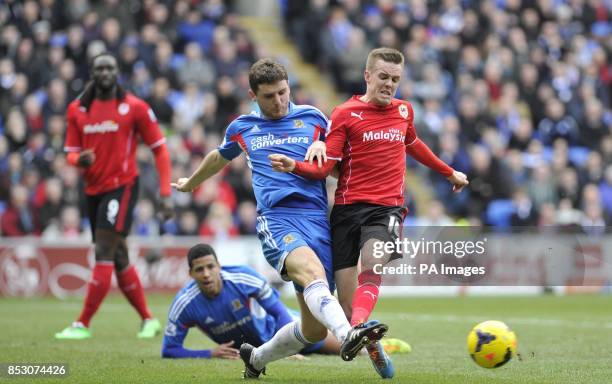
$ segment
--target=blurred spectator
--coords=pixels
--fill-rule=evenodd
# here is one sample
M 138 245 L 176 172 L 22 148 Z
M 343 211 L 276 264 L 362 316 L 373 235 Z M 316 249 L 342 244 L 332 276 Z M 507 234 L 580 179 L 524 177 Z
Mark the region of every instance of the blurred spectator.
M 179 215 L 177 235 L 182 236 L 198 236 L 199 225 L 198 224 L 199 220 L 197 216 L 194 212 L 190 211 L 185 211 Z
M 428 211 L 424 217 L 417 221 L 417 225 L 425 227 L 434 226 L 450 226 L 454 225 L 453 220 L 446 214 L 444 206 L 439 200 L 435 200 L 430 203 Z
M 61 211 L 64 206 L 62 185 L 60 180 L 56 178 L 51 178 L 46 180 L 45 185 L 45 200 L 43 204 L 39 209 L 39 215 L 41 228 L 46 228 L 51 224 L 59 220 Z
M 513 194 L 512 199 L 514 209 L 511 218 L 511 224 L 513 227 L 524 226 L 535 226 L 538 221 L 538 214 L 529 196 L 523 188 L 517 188 Z
M 17 236 L 36 235 L 40 233 L 37 219 L 33 210 L 28 201 L 28 192 L 26 188 L 19 184 L 13 184 L 10 189 L 10 204 L 6 210 L 2 215 L 0 222 L 1 232 L 3 236 L 8 236 L 13 237 Z
M 160 124 L 160 125 L 167 126 L 172 122 L 173 116 L 173 110 L 168 100 L 170 88 L 170 84 L 167 78 L 163 77 L 159 77 L 154 80 L 151 95 L 144 100 L 150 105 L 156 116 Z
M 155 208 L 153 202 L 149 199 L 141 199 L 136 206 L 132 233 L 138 236 L 155 237 L 159 235 L 159 231 L 160 225 L 155 216 Z
M 240 235 L 255 235 L 257 232 L 256 228 L 257 224 L 257 218 L 256 205 L 251 201 L 244 201 L 239 204 L 237 211 L 238 224 L 238 228 Z
M 305 59 L 316 63 L 333 77 L 341 92 L 358 93 L 358 89 L 347 87 L 344 78 L 354 71 L 354 61 L 349 59 L 350 36 L 359 36 L 359 29 L 370 44 L 402 47 L 406 60 L 406 74 L 398 96 L 410 100 L 415 108 L 415 122 L 420 134 L 432 141 L 440 137 L 440 145 L 449 146 L 452 140 L 444 136 L 455 136 L 460 147 L 471 154 L 464 165 L 474 178 L 467 192 L 469 196 L 444 194 L 435 175 L 430 176 L 436 194 L 452 214 L 465 214 L 468 207 L 476 216 L 483 212 L 490 202 L 506 198 L 510 189 L 515 186 L 525 189 L 535 208 L 550 203 L 555 207 L 566 195 L 576 208 L 576 198 L 586 183 L 599 183 L 604 168 L 612 162 L 612 111 L 610 107 L 610 87 L 612 76 L 609 47 L 604 38 L 612 15 L 602 2 L 571 1 L 567 2 L 536 1 L 530 2 L 465 2 L 453 1 L 435 2 L 390 0 L 371 2 L 314 0 L 290 3 L 285 10 L 285 26 L 298 45 Z M 441 123 L 450 117 L 459 120 L 459 130 L 448 132 Z M 309 28 L 322 31 L 323 43 L 307 40 Z M 482 143 L 488 148 L 489 154 L 471 148 Z M 553 145 L 560 138 L 568 144 L 564 150 Z M 575 167 L 580 176 L 576 183 L 568 167 Z M 580 146 L 586 146 L 600 155 L 586 153 Z M 510 170 L 512 182 L 505 179 L 506 166 Z M 308 6 L 312 14 L 299 13 Z M 452 161 L 453 155 L 447 155 L 445 161 Z
M 199 229 L 199 236 L 212 237 L 218 240 L 222 240 L 237 236 L 239 232 L 238 228 L 233 223 L 231 212 L 227 205 L 217 202 L 213 202 L 210 207 L 209 211 Z
M 185 85 L 189 83 L 197 85 L 201 89 L 211 89 L 216 77 L 216 72 L 214 67 L 211 62 L 203 57 L 201 46 L 195 42 L 190 42 L 185 47 L 185 60 L 178 70 L 178 78 L 181 85 Z
M 610 218 L 612 218 L 612 163 L 606 167 L 603 180 L 599 185 L 599 189 L 603 207 L 607 213 Z
M 557 203 L 557 192 L 555 189 L 555 183 L 552 177 L 550 167 L 546 164 L 542 164 L 534 168 L 531 179 L 528 183 L 527 187 L 529 192 L 530 197 L 534 203 L 536 207 L 538 207 L 545 203 Z
M 61 239 L 65 240 L 78 239 L 82 238 L 86 239 L 88 235 L 82 230 L 79 209 L 73 206 L 67 206 L 62 208 L 58 216 L 59 219 L 52 221 L 45 229 L 42 234 L 42 237 L 50 239 Z
M 16 152 L 23 149 L 27 142 L 28 135 L 25 117 L 18 107 L 13 107 L 6 117 L 6 133 L 5 133 L 8 140 L 9 148 L 10 152 Z
M 595 203 L 591 203 L 586 206 L 580 222 L 582 229 L 586 234 L 593 235 L 602 235 L 606 230 L 606 223 L 604 219 L 602 210 L 601 205 Z

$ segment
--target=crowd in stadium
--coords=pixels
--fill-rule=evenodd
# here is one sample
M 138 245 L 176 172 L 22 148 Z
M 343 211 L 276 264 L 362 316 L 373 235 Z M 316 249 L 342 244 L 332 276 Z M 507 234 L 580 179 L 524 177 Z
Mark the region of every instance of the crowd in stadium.
M 374 46 L 388 46 L 401 50 L 408 61 L 399 97 L 411 101 L 415 109 L 417 131 L 449 165 L 468 174 L 470 185 L 458 198 L 452 196 L 444 178 L 432 172 L 430 180 L 438 200 L 430 206 L 430 212 L 417 212 L 423 225 L 446 225 L 452 223 L 451 217 L 467 217 L 472 222 L 501 226 L 514 225 L 575 225 L 603 227 L 612 217 L 612 112 L 610 108 L 612 84 L 611 48 L 612 10 L 606 1 L 485 1 L 357 1 L 284 1 L 285 27 L 306 59 L 331 73 L 338 89 L 348 94 L 364 92 L 362 60 Z
M 406 55 L 406 69 L 399 96 L 410 101 L 415 109 L 417 132 L 446 163 L 467 174 L 471 185 L 459 195 L 453 195 L 446 180 L 413 163 L 409 172 L 419 172 L 436 194 L 427 211 L 411 202 L 411 222 L 426 225 L 449 225 L 458 219 L 501 227 L 511 225 L 578 225 L 590 231 L 612 222 L 612 37 L 612 11 L 604 0 L 474 1 L 377 0 L 373 1 L 281 0 L 286 29 L 305 59 L 327 72 L 344 95 L 364 92 L 363 67 L 369 49 L 379 46 L 395 47 Z M 80 93 L 89 77 L 88 59 L 105 50 L 114 53 L 119 61 L 121 84 L 151 105 L 165 134 L 173 163 L 172 180 L 190 175 L 206 153 L 219 145 L 227 122 L 252 108 L 247 94 L 249 66 L 259 57 L 258 49 L 232 12 L 231 2 L 172 0 L 121 1 L 53 0 L 6 1 L 0 9 L 0 230 L 2 236 L 84 237 L 89 235 L 78 168 L 67 166 L 63 152 L 66 105 Z M 137 206 L 132 235 L 153 236 L 163 233 L 212 236 L 219 238 L 255 233 L 256 213 L 249 172 L 244 156 L 233 161 L 224 174 L 207 182 L 193 194 L 174 194 L 177 217 L 161 226 L 155 214 L 157 179 L 149 150 L 140 151 L 141 198 Z M 294 87 L 300 103 L 306 97 Z M 407 185 L 408 202 L 412 189 Z

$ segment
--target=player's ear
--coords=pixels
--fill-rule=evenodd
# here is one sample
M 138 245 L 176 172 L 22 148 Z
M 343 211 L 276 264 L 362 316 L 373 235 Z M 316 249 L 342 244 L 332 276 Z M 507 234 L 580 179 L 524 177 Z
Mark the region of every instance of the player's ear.
M 366 68 L 364 71 L 364 78 L 366 83 L 369 82 L 371 74 L 370 76 L 370 74 L 368 70 Z
M 255 92 L 253 92 L 250 88 L 248 91 L 248 96 L 253 100 L 251 101 L 256 101 L 256 96 Z

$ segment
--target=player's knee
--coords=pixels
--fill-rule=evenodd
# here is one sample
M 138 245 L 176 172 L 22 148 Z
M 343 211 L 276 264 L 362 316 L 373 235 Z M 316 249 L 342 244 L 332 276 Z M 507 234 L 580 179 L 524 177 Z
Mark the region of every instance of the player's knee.
M 302 257 L 288 257 L 285 263 L 289 277 L 295 282 L 303 286 L 306 286 L 315 280 L 326 279 L 325 271 L 318 258 L 314 255 L 308 254 Z
M 95 243 L 95 259 L 98 261 L 104 260 L 105 261 L 114 261 L 113 245 L 105 241 L 100 240 Z
M 115 254 L 114 262 L 115 268 L 116 271 L 120 272 L 124 270 L 128 267 L 129 263 L 129 260 L 127 248 L 124 244 L 120 244 L 117 248 Z
M 301 285 L 305 286 L 311 283 L 316 280 L 322 280 L 320 279 L 326 280 L 325 272 L 322 266 L 315 263 L 309 262 L 311 263 L 304 263 L 302 268 L 298 272 L 298 277 Z
M 117 257 L 114 261 L 115 271 L 120 272 L 125 270 L 129 265 L 129 260 L 126 258 L 121 258 Z

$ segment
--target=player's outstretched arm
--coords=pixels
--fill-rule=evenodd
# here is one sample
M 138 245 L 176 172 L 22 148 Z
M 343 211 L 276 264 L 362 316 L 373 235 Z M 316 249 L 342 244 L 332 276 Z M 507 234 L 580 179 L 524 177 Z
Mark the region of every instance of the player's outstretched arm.
M 240 358 L 238 349 L 230 347 L 235 343 L 231 340 L 230 342 L 222 344 L 213 349 L 197 350 L 193 350 L 187 349 L 181 346 L 164 346 L 162 349 L 162 358 L 213 358 L 236 359 Z
M 317 180 L 325 179 L 333 170 L 337 162 L 336 160 L 329 160 L 320 167 L 316 164 L 311 164 L 305 161 L 303 162 L 299 162 L 284 155 L 280 154 L 272 154 L 268 156 L 274 171 L 287 173 L 292 172 L 298 175 Z
M 174 214 L 174 208 L 172 200 L 170 196 L 171 194 L 171 164 L 170 155 L 164 142 L 162 144 L 152 149 L 155 159 L 156 168 L 159 176 L 160 198 L 160 211 L 159 215 L 163 222 L 171 218 Z
M 204 181 L 217 173 L 230 162 L 220 154 L 219 150 L 216 149 L 207 154 L 196 171 L 188 178 L 181 178 L 175 183 L 171 183 L 171 186 L 182 192 L 191 192 Z
M 272 154 L 268 156 L 271 165 L 274 171 L 279 172 L 288 173 L 294 171 L 296 164 L 296 160 L 292 159 L 285 155 L 279 154 Z
M 78 152 L 69 152 L 66 157 L 67 161 L 70 165 L 85 168 L 87 168 L 92 165 L 96 158 L 93 149 L 88 149 Z

